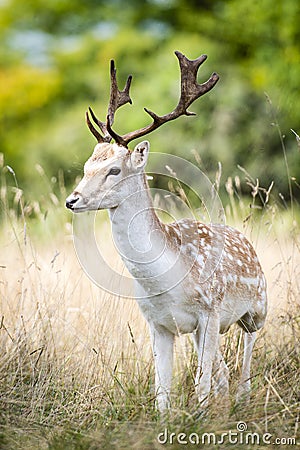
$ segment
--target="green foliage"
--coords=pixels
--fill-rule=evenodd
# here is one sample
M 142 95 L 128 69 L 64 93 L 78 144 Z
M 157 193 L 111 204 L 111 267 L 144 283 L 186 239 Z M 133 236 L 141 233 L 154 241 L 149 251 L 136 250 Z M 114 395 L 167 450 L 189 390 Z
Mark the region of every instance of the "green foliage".
M 182 118 L 165 126 L 150 137 L 152 150 L 170 152 L 192 158 L 191 149 L 197 150 L 209 175 L 215 172 L 218 161 L 222 162 L 224 179 L 239 172 L 236 165 L 243 166 L 266 187 L 274 179 L 276 191 L 288 196 L 288 192 L 281 143 L 274 123 L 280 124 L 288 159 L 294 169 L 292 175 L 299 184 L 300 174 L 299 154 L 291 128 L 299 132 L 300 104 L 298 100 L 300 55 L 299 40 L 300 3 L 293 0 L 279 0 L 275 7 L 271 0 L 190 1 L 180 0 L 159 1 L 133 0 L 124 3 L 120 0 L 105 2 L 101 0 L 75 1 L 32 0 L 21 3 L 14 0 L 8 0 L 0 5 L 0 34 L 3 45 L 0 51 L 0 116 L 1 150 L 5 155 L 6 163 L 14 168 L 22 188 L 26 189 L 32 198 L 39 196 L 39 175 L 35 169 L 36 164 L 43 166 L 50 179 L 60 170 L 64 171 L 67 184 L 72 182 L 81 169 L 82 164 L 92 150 L 94 142 L 84 125 L 84 111 L 89 104 L 94 107 L 101 119 L 105 119 L 109 88 L 108 64 L 111 58 L 116 59 L 120 84 L 124 83 L 128 74 L 133 73 L 132 97 L 135 105 L 124 107 L 117 115 L 115 129 L 121 133 L 148 124 L 149 118 L 143 111 L 144 105 L 160 114 L 172 110 L 178 101 L 178 65 L 172 51 L 179 49 L 192 59 L 202 52 L 209 54 L 209 60 L 201 69 L 198 81 L 204 81 L 214 70 L 220 74 L 220 81 L 214 90 L 190 108 L 199 115 L 195 118 Z

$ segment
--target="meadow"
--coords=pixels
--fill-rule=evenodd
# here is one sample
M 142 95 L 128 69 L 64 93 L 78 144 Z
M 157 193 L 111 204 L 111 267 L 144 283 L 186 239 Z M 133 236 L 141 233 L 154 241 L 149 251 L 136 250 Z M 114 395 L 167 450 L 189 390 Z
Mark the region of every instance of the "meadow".
M 7 0 L 0 2 L 1 63 L 0 68 L 0 322 L 0 449 L 91 449 L 232 448 L 294 448 L 299 437 L 300 375 L 300 229 L 300 157 L 299 46 L 300 1 L 291 0 L 266 0 L 195 1 L 177 0 L 96 0 L 32 1 Z M 191 108 L 198 116 L 165 125 L 164 132 L 151 134 L 152 156 L 165 152 L 195 162 L 218 189 L 225 209 L 227 222 L 245 233 L 258 252 L 268 282 L 269 310 L 266 325 L 259 333 L 255 347 L 252 369 L 252 392 L 250 405 L 235 405 L 234 399 L 241 368 L 242 344 L 240 328 L 233 327 L 222 338 L 223 351 L 230 369 L 231 403 L 212 398 L 210 408 L 203 415 L 195 398 L 193 381 L 196 365 L 191 336 L 177 338 L 171 413 L 162 420 L 154 410 L 154 371 L 147 327 L 133 299 L 112 295 L 92 283 L 79 263 L 73 243 L 73 217 L 64 204 L 94 143 L 86 128 L 84 112 L 90 105 L 101 120 L 105 120 L 109 89 L 109 60 L 115 59 L 119 86 L 123 87 L 129 74 L 133 74 L 132 94 L 133 104 L 118 111 L 115 130 L 122 134 L 147 125 L 150 117 L 142 111 L 145 106 L 160 115 L 172 111 L 178 100 L 179 72 L 175 49 L 194 59 L 204 52 L 209 58 L 199 72 L 198 82 L 202 84 L 215 70 L 221 77 L 214 90 Z M 121 274 L 125 271 L 112 243 L 107 213 L 101 211 L 97 225 L 97 240 L 109 265 Z M 185 202 L 185 195 L 181 189 L 167 187 Z M 222 161 L 222 170 L 215 174 L 218 162 Z M 98 271 L 104 269 L 95 261 Z M 159 159 L 156 171 L 162 166 Z
M 212 432 L 217 437 L 230 431 L 237 432 L 238 423 L 244 424 L 249 432 L 259 436 L 261 448 L 294 448 L 299 437 L 300 385 L 300 311 L 299 296 L 300 286 L 299 225 L 296 204 L 287 206 L 275 200 L 266 189 L 252 187 L 252 197 L 243 198 L 236 195 L 242 180 L 226 180 L 227 205 L 226 210 L 227 221 L 246 233 L 256 248 L 268 281 L 269 313 L 265 327 L 259 334 L 254 353 L 252 376 L 253 388 L 250 405 L 234 405 L 234 396 L 241 366 L 242 343 L 240 330 L 234 326 L 223 338 L 222 347 L 231 372 L 231 405 L 226 404 L 220 399 L 212 399 L 207 415 L 201 416 L 194 394 L 193 379 L 196 361 L 190 336 L 181 336 L 177 339 L 171 414 L 162 421 L 154 410 L 153 365 L 147 327 L 134 301 L 111 295 L 94 285 L 84 272 L 77 259 L 72 240 L 72 215 L 64 209 L 65 186 L 57 180 L 48 180 L 41 168 L 37 167 L 49 188 L 48 201 L 27 203 L 25 194 L 18 188 L 14 170 L 1 163 L 1 200 L 2 210 L 0 268 L 0 339 L 1 351 L 0 374 L 0 449 L 110 449 L 211 448 L 207 443 L 181 442 L 183 433 L 190 438 Z M 108 219 L 103 212 L 98 231 L 105 254 L 112 266 L 122 271 L 122 264 L 111 242 Z M 233 445 L 227 436 L 221 447 L 216 444 L 212 448 L 228 448 Z M 254 442 L 240 442 L 241 448 L 259 448 Z M 51 183 L 59 183 L 58 194 L 51 189 Z M 262 195 L 262 206 L 257 206 L 256 195 Z M 239 440 L 245 435 L 246 429 L 238 432 Z

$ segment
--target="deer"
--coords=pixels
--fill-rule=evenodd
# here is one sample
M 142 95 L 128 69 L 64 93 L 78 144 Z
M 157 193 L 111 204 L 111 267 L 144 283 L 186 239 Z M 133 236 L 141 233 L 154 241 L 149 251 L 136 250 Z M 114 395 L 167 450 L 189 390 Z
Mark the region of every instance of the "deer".
M 128 148 L 129 143 L 150 133 L 163 125 L 183 115 L 189 116 L 196 115 L 187 109 L 193 102 L 211 90 L 220 78 L 215 71 L 206 82 L 199 84 L 197 80 L 199 67 L 207 58 L 207 54 L 190 61 L 182 52 L 176 51 L 181 75 L 181 90 L 178 104 L 172 112 L 161 116 L 144 107 L 144 111 L 152 118 L 151 124 L 119 136 L 113 128 L 115 114 L 118 108 L 132 101 L 130 95 L 132 76 L 128 77 L 124 89 L 120 90 L 117 83 L 115 63 L 111 61 L 110 69 L 111 89 L 106 121 L 100 121 L 89 106 L 86 115 L 86 122 L 97 143 L 92 154 L 84 165 L 84 176 L 66 201 L 66 207 L 76 214 L 85 211 L 108 210 L 115 245 L 134 281 L 135 297 L 142 314 L 148 323 L 155 368 L 155 404 L 159 413 L 164 413 L 171 408 L 171 390 L 174 340 L 178 335 L 190 333 L 194 341 L 198 360 L 195 378 L 195 391 L 202 410 L 206 410 L 212 394 L 229 397 L 229 370 L 220 349 L 220 336 L 228 330 L 232 324 L 237 323 L 243 331 L 244 337 L 242 369 L 237 391 L 237 399 L 249 401 L 251 389 L 251 359 L 257 331 L 263 327 L 267 312 L 266 280 L 254 248 L 244 234 L 232 227 L 218 223 L 208 224 L 189 218 L 165 224 L 156 213 L 150 193 L 145 169 L 150 151 L 150 141 L 141 141 L 132 149 Z

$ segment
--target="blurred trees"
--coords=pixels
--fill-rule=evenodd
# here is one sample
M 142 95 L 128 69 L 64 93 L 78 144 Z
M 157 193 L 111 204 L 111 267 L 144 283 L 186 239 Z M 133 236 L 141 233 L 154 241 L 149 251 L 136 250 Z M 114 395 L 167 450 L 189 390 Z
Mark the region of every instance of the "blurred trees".
M 206 52 L 210 58 L 200 70 L 199 79 L 205 81 L 213 70 L 218 72 L 221 78 L 215 89 L 190 108 L 198 114 L 196 118 L 182 118 L 165 126 L 150 137 L 152 150 L 170 152 L 193 159 L 191 150 L 195 149 L 201 156 L 204 170 L 212 175 L 216 170 L 218 160 L 223 164 L 223 180 L 240 173 L 236 165 L 243 166 L 266 187 L 274 179 L 276 188 L 288 198 L 288 185 L 281 144 L 278 132 L 277 121 L 283 133 L 291 175 L 300 182 L 300 157 L 291 128 L 300 133 L 300 103 L 298 99 L 300 82 L 300 3 L 294 0 L 277 0 L 276 5 L 270 0 L 230 0 L 226 1 L 186 0 L 112 0 L 108 2 L 101 0 L 29 0 L 25 2 L 7 0 L 0 3 L 0 36 L 2 44 L 0 51 L 0 108 L 1 152 L 5 153 L 5 162 L 14 168 L 21 186 L 28 191 L 30 197 L 41 195 L 40 176 L 35 164 L 43 166 L 50 180 L 63 168 L 67 185 L 81 172 L 82 164 L 91 152 L 94 142 L 84 124 L 84 111 L 90 103 L 103 121 L 105 117 L 109 90 L 108 68 L 111 57 L 116 60 L 120 85 L 125 82 L 127 74 L 133 73 L 132 97 L 135 105 L 122 108 L 117 114 L 115 128 L 120 133 L 145 125 L 150 120 L 143 110 L 144 105 L 161 115 L 173 109 L 178 99 L 179 70 L 173 51 L 178 49 L 192 59 Z

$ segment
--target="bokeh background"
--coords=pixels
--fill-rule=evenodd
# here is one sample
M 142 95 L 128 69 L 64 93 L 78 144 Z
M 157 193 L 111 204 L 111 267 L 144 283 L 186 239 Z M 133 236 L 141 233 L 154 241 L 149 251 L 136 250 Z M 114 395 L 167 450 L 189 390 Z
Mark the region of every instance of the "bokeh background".
M 194 150 L 200 155 L 202 168 L 208 175 L 216 173 L 219 160 L 222 164 L 222 180 L 242 174 L 238 166 L 242 166 L 254 179 L 258 178 L 261 185 L 267 187 L 274 181 L 273 193 L 289 200 L 291 187 L 299 198 L 300 156 L 292 129 L 299 134 L 300 130 L 300 2 L 292 0 L 238 0 L 219 1 L 201 0 L 109 0 L 29 0 L 22 2 L 15 0 L 1 0 L 0 5 L 0 123 L 1 141 L 0 152 L 4 153 L 6 163 L 12 167 L 28 199 L 43 198 L 47 190 L 41 183 L 41 167 L 52 182 L 51 191 L 59 190 L 59 182 L 71 187 L 96 142 L 85 126 L 84 112 L 90 104 L 99 116 L 104 121 L 109 95 L 109 59 L 116 59 L 119 84 L 123 86 L 129 72 L 134 76 L 131 92 L 134 106 L 126 105 L 118 111 L 115 126 L 117 132 L 124 133 L 150 123 L 143 109 L 144 105 L 161 115 L 170 111 L 177 105 L 179 90 L 179 72 L 174 50 L 180 50 L 192 60 L 204 52 L 210 58 L 200 69 L 199 82 L 205 81 L 214 70 L 220 74 L 220 81 L 213 91 L 190 108 L 197 113 L 197 117 L 184 117 L 168 124 L 150 137 L 152 151 L 167 152 L 186 157 L 194 162 Z M 287 161 L 284 160 L 283 143 L 285 148 Z M 245 183 L 241 189 L 251 190 Z M 287 162 L 290 171 L 287 175 Z
M 83 164 L 92 152 L 95 140 L 85 125 L 85 111 L 90 104 L 101 120 L 105 119 L 109 93 L 109 60 L 116 59 L 119 84 L 122 88 L 129 73 L 134 74 L 131 92 L 133 106 L 126 105 L 117 112 L 114 129 L 121 134 L 148 124 L 149 116 L 142 110 L 145 106 L 159 114 L 165 114 L 176 106 L 179 96 L 179 70 L 174 51 L 179 50 L 192 60 L 204 52 L 209 58 L 200 68 L 198 81 L 205 82 L 213 71 L 219 72 L 220 80 L 214 89 L 190 107 L 197 115 L 170 122 L 149 136 L 152 151 L 182 156 L 195 163 L 217 188 L 225 209 L 227 223 L 236 227 L 248 237 L 256 250 L 266 276 L 268 287 L 269 311 L 265 328 L 260 331 L 253 355 L 251 404 L 236 405 L 234 399 L 241 371 L 243 345 L 241 331 L 234 326 L 222 337 L 221 344 L 224 357 L 230 369 L 231 392 L 230 403 L 216 398 L 204 416 L 194 394 L 194 376 L 197 364 L 191 336 L 181 335 L 176 341 L 172 402 L 173 408 L 167 427 L 171 433 L 212 432 L 220 437 L 241 421 L 248 425 L 248 431 L 272 434 L 272 440 L 282 437 L 281 447 L 289 448 L 299 440 L 300 320 L 300 233 L 299 229 L 300 171 L 300 110 L 300 0 L 151 0 L 0 0 L 0 384 L 0 448 L 7 450 L 123 449 L 162 450 L 156 438 L 164 429 L 154 408 L 154 369 L 147 327 L 135 301 L 118 298 L 93 285 L 78 263 L 73 243 L 72 213 L 64 208 L 65 200 L 82 175 Z M 107 261 L 118 273 L 124 274 L 124 266 L 114 246 L 106 211 L 99 211 L 95 227 L 97 242 Z M 199 212 L 194 193 L 176 181 L 156 176 L 161 167 L 153 167 L 151 186 L 165 188 Z M 184 164 L 177 175 L 185 180 Z M 103 268 L 96 259 L 93 265 L 100 272 Z M 157 159 L 152 153 L 149 164 Z M 175 443 L 171 449 L 183 448 Z

